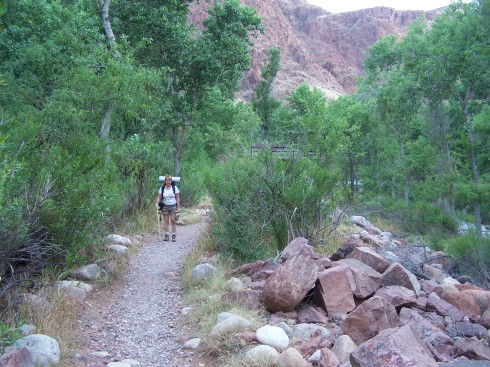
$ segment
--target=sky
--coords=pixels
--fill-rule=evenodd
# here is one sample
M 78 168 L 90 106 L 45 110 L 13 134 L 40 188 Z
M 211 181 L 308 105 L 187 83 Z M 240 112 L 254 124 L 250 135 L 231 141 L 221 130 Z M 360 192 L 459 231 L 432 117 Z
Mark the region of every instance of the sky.
M 433 10 L 450 4 L 451 0 L 340 0 L 307 0 L 308 3 L 319 6 L 332 13 L 337 13 L 374 7 L 379 6 L 385 6 L 393 8 L 397 10 Z

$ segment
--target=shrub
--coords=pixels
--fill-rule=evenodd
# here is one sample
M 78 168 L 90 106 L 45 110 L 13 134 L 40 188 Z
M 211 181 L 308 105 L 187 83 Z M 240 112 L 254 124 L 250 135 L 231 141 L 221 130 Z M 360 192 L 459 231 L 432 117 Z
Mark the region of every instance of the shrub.
M 310 159 L 297 159 L 281 160 L 270 153 L 264 153 L 252 158 L 236 158 L 211 170 L 205 179 L 207 186 L 214 201 L 215 213 L 212 230 L 218 239 L 220 251 L 241 260 L 252 260 L 263 257 L 267 254 L 275 254 L 283 249 L 292 238 L 301 236 L 309 239 L 312 244 L 319 243 L 327 231 L 325 225 L 329 220 L 329 214 L 343 198 L 343 189 L 336 185 L 338 176 L 336 171 L 323 169 Z
M 448 254 L 454 257 L 458 264 L 460 271 L 467 275 L 471 276 L 475 281 L 479 285 L 486 288 L 490 288 L 490 239 L 486 238 L 478 238 L 474 232 L 449 239 L 446 243 L 446 250 Z

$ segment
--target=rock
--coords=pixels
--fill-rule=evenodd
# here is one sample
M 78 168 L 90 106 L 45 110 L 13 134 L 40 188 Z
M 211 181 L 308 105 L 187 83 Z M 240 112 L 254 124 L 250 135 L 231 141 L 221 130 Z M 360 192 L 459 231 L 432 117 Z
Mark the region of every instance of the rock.
M 184 349 L 191 349 L 193 350 L 198 348 L 201 342 L 201 339 L 199 338 L 195 338 L 188 340 L 183 346 Z
M 339 363 L 344 363 L 350 361 L 350 356 L 357 346 L 348 335 L 343 335 L 337 339 L 331 351 L 337 356 Z
M 107 365 L 107 367 L 132 367 L 131 364 L 122 362 L 109 362 Z
M 414 333 L 427 345 L 429 345 L 433 347 L 441 357 L 445 356 L 448 358 L 453 354 L 453 340 L 445 333 L 428 321 L 417 312 L 408 308 L 402 308 L 400 312 L 400 319 L 404 325 L 409 325 Z
M 181 314 L 183 315 L 187 315 L 191 313 L 192 312 L 194 308 L 192 307 L 183 307 L 181 310 Z
M 93 286 L 89 284 L 79 281 L 70 281 L 66 280 L 64 281 L 55 282 L 54 286 L 65 292 L 69 296 L 78 300 L 84 300 L 88 294 L 93 290 Z
M 284 330 L 284 331 L 289 338 L 291 338 L 292 337 L 294 332 L 293 331 L 289 325 L 285 322 L 280 322 L 275 326 L 279 327 Z
M 444 363 L 440 363 L 438 367 L 488 367 L 489 365 L 488 361 L 484 361 L 468 360 L 467 358 L 463 357 L 459 357 L 452 361 Z
M 15 348 L 6 348 L 4 352 L 0 357 L 0 366 L 5 367 L 29 367 L 33 366 L 33 363 L 30 351 L 25 347 L 17 347 Z
M 126 246 L 120 245 L 109 245 L 107 248 L 109 252 L 114 254 L 116 256 L 126 256 L 128 252 L 128 248 Z
M 271 346 L 277 350 L 281 351 L 287 349 L 289 342 L 289 338 L 283 329 L 275 326 L 266 325 L 256 330 L 256 338 L 260 343 Z
M 294 239 L 285 247 L 281 253 L 281 258 L 283 262 L 294 256 L 303 255 L 301 256 L 309 257 L 315 260 L 321 257 L 317 254 L 312 246 L 308 245 L 308 240 L 302 237 L 298 237 Z
M 378 367 L 411 366 L 438 367 L 438 365 L 430 354 L 424 347 L 421 341 L 414 335 L 409 326 L 404 326 L 399 328 L 392 328 L 381 331 L 378 335 L 360 345 L 351 355 L 351 363 L 353 367 L 370 367 L 374 366 Z
M 439 295 L 441 295 L 443 291 L 443 289 L 441 285 L 431 278 L 430 280 L 423 280 L 421 284 L 421 288 L 427 295 L 433 292 Z
M 200 264 L 194 267 L 191 272 L 191 279 L 195 281 L 202 281 L 206 279 L 208 279 L 216 275 L 217 273 L 217 269 L 209 263 L 204 263 L 206 264 Z
M 328 348 L 322 348 L 321 351 L 321 355 L 317 365 L 319 367 L 338 367 L 340 363 L 336 355 Z
M 96 264 L 91 264 L 81 267 L 75 271 L 73 275 L 75 279 L 89 281 L 94 281 L 100 278 L 101 274 L 101 270 L 99 266 Z
M 292 311 L 302 300 L 315 283 L 318 272 L 318 268 L 313 259 L 310 257 L 299 255 L 290 258 L 277 270 L 267 279 L 263 291 L 263 301 L 265 306 L 268 310 L 273 312 L 282 311 Z
M 347 314 L 355 308 L 354 296 L 353 293 L 356 288 L 356 285 L 350 268 L 343 266 L 337 266 L 325 270 L 320 273 L 316 282 L 316 284 L 314 296 L 316 303 L 325 309 L 329 315 L 335 313 Z
M 252 310 L 258 310 L 262 307 L 261 298 L 261 292 L 256 290 L 238 290 L 236 291 L 228 292 L 223 294 L 222 299 L 228 304 L 239 304 L 247 309 Z
M 132 245 L 132 244 L 131 240 L 127 237 L 115 234 L 111 234 L 107 236 L 107 239 L 114 244 L 122 245 L 127 247 Z
M 455 307 L 438 296 L 434 293 L 431 293 L 428 297 L 427 307 L 427 311 L 434 311 L 443 316 L 449 316 L 457 321 L 461 321 L 465 315 Z
M 222 321 L 218 321 L 218 322 L 212 329 L 210 333 L 210 337 L 219 337 L 223 335 L 235 332 L 244 331 L 251 327 L 251 322 L 248 320 L 240 316 L 232 314 Z
M 416 297 L 414 291 L 401 286 L 388 286 L 380 289 L 374 294 L 387 300 L 396 308 L 403 306 L 411 306 L 416 304 Z
M 298 322 L 303 323 L 327 324 L 328 320 L 323 310 L 319 308 L 307 305 L 301 308 L 298 312 Z
M 261 366 L 266 365 L 269 363 L 276 363 L 279 356 L 279 353 L 273 347 L 266 345 L 260 345 L 248 350 L 245 354 L 245 360 L 249 363 L 254 366 Z
M 382 275 L 381 285 L 385 286 L 396 285 L 405 287 L 414 291 L 417 297 L 420 295 L 421 287 L 419 282 L 416 277 L 399 263 L 392 263 L 389 267 Z
M 477 340 L 466 338 L 461 338 L 456 341 L 454 346 L 456 350 L 455 357 L 463 356 L 469 359 L 490 361 L 490 349 L 488 346 Z M 486 362 L 490 364 L 490 362 Z
M 234 277 L 232 277 L 224 283 L 223 287 L 225 291 L 229 291 L 231 292 L 241 290 L 243 290 L 247 288 L 245 284 L 239 279 Z
M 282 266 L 274 259 L 269 259 L 267 260 L 260 260 L 253 263 L 245 264 L 238 267 L 231 271 L 231 274 L 234 275 L 245 274 L 251 277 L 253 281 L 262 280 L 266 279 Z
M 16 348 L 27 348 L 31 356 L 33 362 L 36 367 L 50 367 L 58 365 L 60 360 L 60 349 L 57 341 L 49 336 L 41 334 L 34 334 L 26 336 L 15 341 L 14 346 Z
M 289 348 L 281 353 L 278 358 L 277 361 L 280 367 L 303 367 L 305 366 L 303 357 L 302 356 L 297 350 L 293 348 Z
M 374 337 L 381 331 L 390 328 L 401 326 L 400 320 L 393 305 L 383 298 L 375 296 L 364 302 L 351 313 L 347 317 L 343 322 L 341 326 L 344 333 L 350 336 L 353 341 L 358 345 Z
M 451 328 L 456 335 L 460 335 L 466 337 L 475 337 L 478 339 L 483 339 L 488 341 L 489 337 L 489 334 L 487 329 L 481 325 L 477 324 L 470 323 L 464 322 L 455 322 Z
M 313 324 L 297 324 L 294 328 L 293 338 L 297 340 L 306 340 L 317 334 L 321 335 L 325 338 L 329 338 L 333 335 L 329 330 L 322 326 Z
M 349 237 L 330 258 L 333 261 L 337 261 L 345 258 L 357 247 L 363 246 L 364 242 L 358 238 L 353 237 Z
M 352 258 L 362 262 L 372 268 L 379 273 L 383 273 L 390 265 L 389 261 L 380 255 L 373 249 L 369 247 L 355 247 L 352 252 L 347 255 L 346 258 Z
M 369 266 L 363 263 L 358 260 L 352 258 L 349 258 L 338 261 L 342 264 L 350 268 L 353 276 L 356 287 L 353 293 L 355 297 L 363 299 L 371 295 L 380 287 L 381 281 L 381 274 L 379 273 Z
M 367 244 L 370 246 L 378 248 L 382 248 L 386 246 L 390 246 L 391 244 L 389 241 L 383 240 L 372 234 L 364 232 L 361 232 L 359 235 L 361 240 L 365 243 L 363 244 Z
M 351 219 L 352 224 L 353 224 L 363 229 L 367 230 L 370 228 L 374 228 L 374 225 L 365 218 L 366 217 L 360 216 L 352 216 Z
M 442 299 L 455 307 L 459 310 L 464 314 L 470 316 L 477 316 L 482 315 L 482 312 L 486 309 L 485 304 L 486 304 L 485 300 L 486 294 L 478 291 L 446 291 L 446 290 L 439 294 Z
M 321 358 L 321 350 L 316 350 L 310 357 L 307 361 L 313 364 L 318 364 Z

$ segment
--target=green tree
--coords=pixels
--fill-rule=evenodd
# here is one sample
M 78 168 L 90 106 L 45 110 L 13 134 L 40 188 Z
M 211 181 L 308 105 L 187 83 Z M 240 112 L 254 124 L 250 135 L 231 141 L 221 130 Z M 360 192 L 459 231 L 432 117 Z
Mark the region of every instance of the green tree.
M 118 26 L 132 44 L 139 47 L 137 57 L 141 63 L 157 68 L 166 68 L 168 77 L 163 81 L 167 87 L 163 100 L 170 102 L 170 114 L 164 117 L 155 128 L 157 132 L 169 129 L 173 147 L 174 175 L 180 175 L 180 162 L 189 129 L 195 126 L 195 116 L 204 105 L 209 92 L 214 86 L 218 86 L 225 97 L 232 98 L 237 88 L 238 81 L 244 71 L 248 69 L 250 61 L 249 50 L 252 34 L 261 30 L 260 20 L 255 14 L 255 9 L 248 6 L 241 6 L 237 0 L 227 0 L 223 2 L 216 2 L 208 10 L 208 18 L 203 21 L 203 30 L 198 34 L 187 22 L 187 2 L 172 1 L 164 3 L 138 4 L 134 7 L 133 2 L 121 1 L 122 5 L 117 15 L 119 19 Z
M 423 77 L 422 82 L 426 94 L 429 98 L 436 99 L 450 98 L 456 100 L 462 114 L 461 128 L 465 131 L 466 149 L 472 185 L 471 191 L 477 195 L 471 195 L 474 209 L 476 229 L 478 236 L 482 236 L 481 203 L 483 199 L 479 194 L 481 182 L 480 171 L 478 165 L 478 157 L 479 153 L 476 149 L 479 137 L 474 128 L 474 119 L 488 103 L 488 96 L 490 89 L 490 68 L 489 51 L 490 45 L 488 28 L 485 22 L 486 16 L 478 2 L 470 3 L 455 3 L 442 16 L 437 18 L 427 36 L 430 57 L 426 58 L 420 66 L 420 73 Z
M 267 52 L 267 58 L 266 63 L 261 70 L 261 79 L 255 87 L 255 95 L 252 100 L 253 109 L 260 118 L 262 122 L 262 128 L 265 138 L 267 138 L 270 131 L 270 127 L 272 123 L 272 119 L 274 112 L 281 104 L 279 100 L 272 95 L 272 86 L 280 67 L 280 51 L 276 48 L 270 48 Z

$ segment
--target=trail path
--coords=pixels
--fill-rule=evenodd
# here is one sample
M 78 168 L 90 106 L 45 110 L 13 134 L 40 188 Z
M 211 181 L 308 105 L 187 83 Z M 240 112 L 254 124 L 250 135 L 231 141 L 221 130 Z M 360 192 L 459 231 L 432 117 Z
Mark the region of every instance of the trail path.
M 68 351 L 68 360 L 64 365 L 71 367 L 107 366 L 108 362 L 119 362 L 130 359 L 139 362 L 138 367 L 177 367 L 212 366 L 205 356 L 201 357 L 197 352 L 182 349 L 182 343 L 193 337 L 191 328 L 184 326 L 181 310 L 184 306 L 180 284 L 181 272 L 184 259 L 205 227 L 205 223 L 201 223 L 178 227 L 176 242 L 165 242 L 157 236 L 145 236 L 140 250 L 130 261 L 121 280 L 107 287 L 101 287 L 93 293 L 84 301 L 77 319 L 78 324 L 76 348 Z

